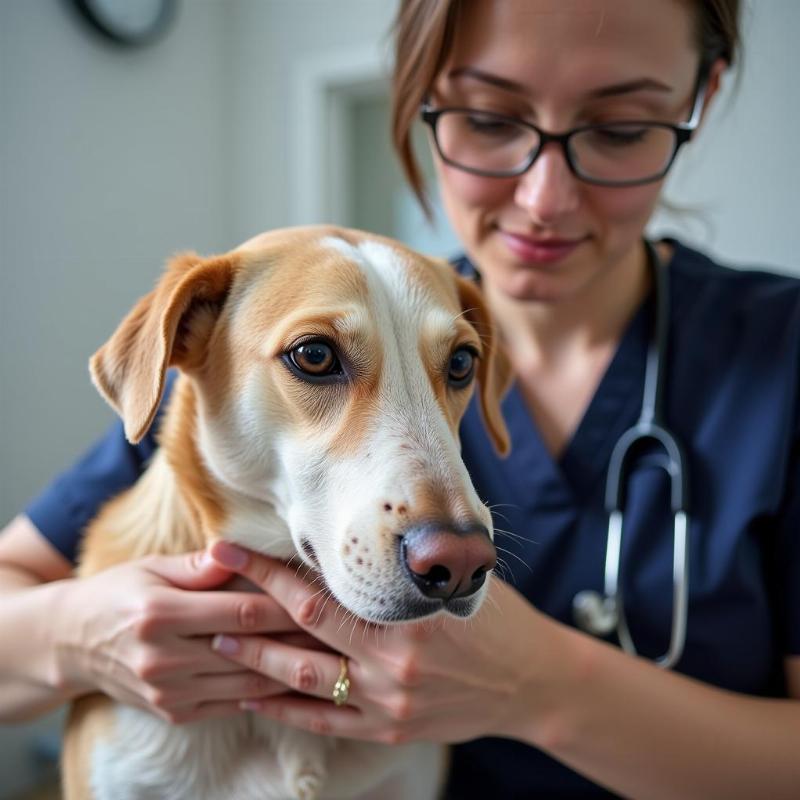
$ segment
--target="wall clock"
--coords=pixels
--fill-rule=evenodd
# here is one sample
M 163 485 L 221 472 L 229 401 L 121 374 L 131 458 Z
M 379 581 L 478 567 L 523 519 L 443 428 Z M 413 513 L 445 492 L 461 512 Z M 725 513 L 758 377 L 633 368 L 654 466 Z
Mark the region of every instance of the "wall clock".
M 131 46 L 147 44 L 155 40 L 166 30 L 175 14 L 176 0 L 74 0 L 75 5 L 96 30 L 117 43 Z

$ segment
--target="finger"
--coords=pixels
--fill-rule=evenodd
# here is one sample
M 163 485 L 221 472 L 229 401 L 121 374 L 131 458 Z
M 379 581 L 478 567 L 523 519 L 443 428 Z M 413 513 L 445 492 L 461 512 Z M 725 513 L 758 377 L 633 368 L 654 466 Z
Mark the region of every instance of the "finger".
M 297 692 L 328 700 L 332 700 L 334 687 L 342 673 L 342 657 L 332 654 L 295 647 L 266 637 L 243 636 L 237 637 L 219 636 L 214 638 L 212 646 L 216 651 L 248 669 L 279 682 Z M 347 662 L 348 672 L 357 671 L 357 665 L 353 662 Z
M 378 727 L 370 723 L 359 709 L 347 706 L 336 707 L 333 703 L 318 699 L 293 696 L 288 696 L 258 701 L 243 701 L 242 708 L 255 712 L 262 716 L 279 721 L 290 726 L 310 731 L 317 734 L 384 742 L 396 744 L 402 742 L 402 737 L 394 727 L 385 725 Z
M 337 651 L 327 645 L 301 629 L 294 632 L 271 634 L 270 637 L 281 643 L 296 647 L 324 652 L 336 653 Z
M 216 702 L 202 703 L 196 706 L 178 710 L 169 715 L 170 722 L 174 724 L 184 724 L 203 720 L 234 716 L 242 714 L 242 709 L 239 702 L 233 701 L 224 701 L 222 702 Z
M 155 686 L 166 685 L 177 681 L 190 680 L 197 675 L 230 674 L 241 670 L 240 666 L 211 649 L 212 636 L 193 638 L 173 638 L 140 648 L 132 657 L 128 668 L 134 679 Z
M 327 591 L 322 591 L 297 574 L 295 570 L 275 560 L 222 541 L 217 541 L 209 549 L 210 556 L 229 568 L 249 579 L 283 606 L 296 622 L 335 650 L 352 654 L 359 653 L 358 641 L 366 638 L 366 623 L 353 617 L 348 624 L 348 634 L 345 639 L 340 632 L 344 611 Z
M 191 592 L 176 591 L 167 593 L 162 597 L 163 606 L 161 610 L 164 626 L 183 636 L 207 635 L 221 633 L 251 633 L 255 632 L 282 633 L 297 631 L 298 627 L 289 614 L 276 600 L 260 592 Z
M 178 555 L 155 555 L 149 556 L 142 560 L 145 569 L 160 578 L 179 588 L 195 590 L 208 589 L 220 585 L 230 578 L 232 570 L 225 567 L 219 562 L 209 557 L 206 551 L 195 551 Z
M 288 690 L 284 684 L 252 671 L 244 671 L 238 666 L 237 671 L 226 675 L 200 675 L 184 681 L 178 685 L 168 684 L 162 687 L 162 691 L 170 694 L 172 706 L 176 708 L 187 707 L 194 707 L 200 704 L 224 701 L 237 701 L 266 698 L 284 693 Z

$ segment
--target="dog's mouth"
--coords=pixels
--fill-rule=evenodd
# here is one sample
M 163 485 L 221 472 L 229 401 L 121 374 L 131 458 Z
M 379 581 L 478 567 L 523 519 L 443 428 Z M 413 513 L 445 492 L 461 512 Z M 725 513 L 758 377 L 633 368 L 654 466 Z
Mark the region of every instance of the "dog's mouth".
M 440 600 L 424 598 L 417 598 L 403 601 L 394 609 L 380 613 L 372 617 L 372 621 L 380 623 L 393 623 L 412 622 L 444 613 L 463 618 L 471 616 L 476 609 L 476 597 L 471 597 Z
M 351 584 L 348 589 L 355 592 L 358 598 L 354 604 L 354 598 L 347 599 L 335 591 L 326 577 L 316 550 L 308 538 L 302 537 L 299 542 L 303 561 L 316 573 L 316 579 L 322 582 L 335 599 L 345 608 L 357 617 L 365 621 L 379 624 L 408 623 L 444 614 L 466 619 L 475 612 L 480 602 L 478 591 L 468 595 L 436 597 L 427 596 L 416 587 L 409 585 L 404 586 L 405 591 L 396 591 L 400 588 L 395 584 L 394 590 L 388 594 L 376 595 L 373 586 L 369 591 Z M 395 598 L 389 597 L 396 592 Z

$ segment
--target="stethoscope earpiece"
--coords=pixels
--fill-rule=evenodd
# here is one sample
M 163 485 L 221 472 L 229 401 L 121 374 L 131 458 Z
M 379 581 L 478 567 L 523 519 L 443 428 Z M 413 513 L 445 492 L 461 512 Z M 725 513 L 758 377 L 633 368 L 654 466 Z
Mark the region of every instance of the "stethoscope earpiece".
M 618 617 L 617 604 L 613 598 L 607 597 L 594 590 L 584 590 L 577 593 L 573 599 L 573 614 L 576 624 L 583 630 L 595 636 L 607 636 L 614 631 L 618 623 Z

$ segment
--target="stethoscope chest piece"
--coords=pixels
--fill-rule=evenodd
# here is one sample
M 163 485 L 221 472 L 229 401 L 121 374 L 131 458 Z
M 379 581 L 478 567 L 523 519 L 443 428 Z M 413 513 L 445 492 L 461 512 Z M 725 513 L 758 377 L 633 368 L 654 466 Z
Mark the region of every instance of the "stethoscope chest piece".
M 602 593 L 594 590 L 584 590 L 577 593 L 573 600 L 573 614 L 577 625 L 585 631 L 599 637 L 609 636 L 616 629 L 618 622 L 618 610 L 614 598 L 606 596 Z

